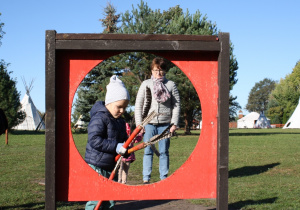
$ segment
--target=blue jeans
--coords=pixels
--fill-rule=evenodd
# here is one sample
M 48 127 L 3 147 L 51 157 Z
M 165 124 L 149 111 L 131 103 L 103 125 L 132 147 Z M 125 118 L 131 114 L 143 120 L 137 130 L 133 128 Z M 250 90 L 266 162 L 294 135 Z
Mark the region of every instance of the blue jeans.
M 109 201 L 103 201 L 100 207 L 99 206 L 99 210 L 113 210 L 115 205 L 115 201 L 111 201 L 113 200 Z M 111 172 L 109 172 L 105 170 L 95 166 L 91 164 L 89 164 L 97 173 L 107 178 L 110 176 Z M 93 210 L 96 206 L 98 203 L 98 201 L 89 201 L 86 203 L 85 210 Z M 117 173 L 113 180 L 116 181 L 118 176 Z
M 159 165 L 160 179 L 162 180 L 166 178 L 167 178 L 169 169 L 169 155 L 170 139 L 168 138 L 169 139 L 164 139 L 158 142 L 159 150 L 160 154 L 159 159 Z M 153 151 L 150 146 L 148 146 L 144 149 L 143 166 L 143 181 L 149 181 L 151 177 L 153 158 Z M 145 127 L 144 142 L 148 142 L 150 138 L 154 136 L 154 135 L 161 134 L 168 126 L 168 124 L 157 125 L 147 124 Z

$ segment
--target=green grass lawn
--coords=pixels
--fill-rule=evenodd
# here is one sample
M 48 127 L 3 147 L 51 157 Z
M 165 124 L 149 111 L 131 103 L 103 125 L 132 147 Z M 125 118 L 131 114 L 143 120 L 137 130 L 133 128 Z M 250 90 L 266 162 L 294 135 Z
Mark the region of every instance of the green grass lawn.
M 229 161 L 229 199 L 230 205 L 238 208 L 251 209 L 300 209 L 300 166 L 299 162 L 300 154 L 300 130 L 266 129 L 247 129 L 237 130 L 230 130 Z
M 300 152 L 300 129 L 287 130 L 279 129 L 234 129 L 230 130 L 229 145 L 229 207 L 235 209 L 300 209 L 300 166 L 299 162 Z M 45 186 L 38 183 L 45 178 L 45 136 L 43 132 L 16 132 L 9 135 L 9 144 L 5 146 L 5 135 L 0 136 L 0 209 L 44 209 L 44 194 Z M 172 173 L 184 163 L 190 155 L 196 144 L 199 137 L 199 131 L 194 131 L 193 135 L 189 136 L 178 135 L 178 138 L 171 139 L 170 158 L 170 173 Z M 141 184 L 142 178 L 142 157 L 143 151 L 136 151 L 136 160 L 131 166 L 128 179 L 129 184 Z M 74 134 L 74 139 L 80 153 L 84 156 L 87 134 Z M 56 205 L 58 209 L 80 209 L 83 205 L 80 203 L 73 203 L 60 202 Z M 152 176 L 152 182 L 159 181 L 158 166 L 158 158 L 154 157 L 153 171 Z M 215 201 L 207 200 L 190 200 L 194 203 L 204 205 L 215 205 Z

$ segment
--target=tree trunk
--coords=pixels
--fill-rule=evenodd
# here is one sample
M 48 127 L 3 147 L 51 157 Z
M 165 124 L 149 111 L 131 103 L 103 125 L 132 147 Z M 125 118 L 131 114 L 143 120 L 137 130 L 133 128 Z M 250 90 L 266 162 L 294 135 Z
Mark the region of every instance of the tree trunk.
M 185 111 L 184 115 L 185 129 L 185 130 L 184 134 L 187 135 L 191 135 L 189 123 L 189 118 L 187 113 Z

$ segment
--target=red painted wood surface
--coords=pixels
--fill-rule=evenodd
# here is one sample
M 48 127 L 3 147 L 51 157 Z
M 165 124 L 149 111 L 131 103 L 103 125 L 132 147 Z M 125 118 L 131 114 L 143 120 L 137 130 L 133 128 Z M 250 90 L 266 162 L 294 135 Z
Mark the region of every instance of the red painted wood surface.
M 217 174 L 217 125 L 218 103 L 218 53 L 203 54 L 192 52 L 181 53 L 175 52 L 162 52 L 153 54 L 162 56 L 171 61 L 181 69 L 191 81 L 195 88 L 200 98 L 203 113 L 202 130 L 197 145 L 185 163 L 165 180 L 153 184 L 133 186 L 120 184 L 98 175 L 92 168 L 88 166 L 80 155 L 74 143 L 70 127 L 71 115 L 71 108 L 74 96 L 78 86 L 89 71 L 98 64 L 109 57 L 117 53 L 95 51 L 95 52 L 73 52 L 59 51 L 57 54 L 57 83 L 56 92 L 58 99 L 58 103 L 56 115 L 57 117 L 56 168 L 56 190 L 57 200 L 74 201 L 101 200 L 141 200 L 176 199 L 216 198 Z

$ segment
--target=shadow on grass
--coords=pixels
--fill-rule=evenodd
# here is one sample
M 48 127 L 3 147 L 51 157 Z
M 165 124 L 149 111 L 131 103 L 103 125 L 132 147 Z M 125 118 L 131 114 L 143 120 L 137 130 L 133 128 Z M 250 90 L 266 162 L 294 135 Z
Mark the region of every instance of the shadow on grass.
M 121 210 L 126 210 L 130 209 L 131 210 L 136 210 L 149 208 L 157 206 L 168 203 L 173 200 L 141 200 L 139 201 L 118 201 L 116 204 L 116 209 Z
M 45 209 L 45 204 L 44 202 L 40 202 L 38 203 L 31 203 L 19 205 L 9 206 L 0 206 L 0 208 L 1 210 L 10 209 L 22 209 L 27 210 L 32 209 L 34 210 Z
M 270 198 L 258 200 L 248 200 L 240 201 L 233 203 L 232 203 L 228 205 L 229 209 L 240 209 L 244 207 L 249 207 L 250 210 L 252 208 L 249 206 L 253 205 L 268 204 L 274 203 L 278 198 L 279 197 L 272 197 L 274 198 Z
M 229 133 L 229 136 L 261 136 L 276 135 L 283 135 L 288 134 L 286 135 L 293 134 L 299 134 L 299 132 L 283 132 L 285 133 L 281 132 L 257 132 L 259 133 L 249 132 L 245 133 L 239 132 L 241 133 Z
M 31 203 L 19 205 L 9 206 L 0 206 L 0 208 L 1 210 L 10 209 L 14 209 L 31 210 L 36 210 L 45 209 L 45 204 L 44 202 L 41 202 L 37 203 Z M 84 209 L 86 202 L 57 202 L 56 205 L 57 208 L 62 207 L 69 207 L 73 210 L 80 209 Z
M 273 164 L 269 164 L 260 166 L 245 166 L 240 168 L 234 169 L 229 171 L 229 178 L 239 177 L 255 175 L 266 172 L 267 171 L 272 168 L 276 167 L 277 166 L 281 164 L 279 163 L 271 163 Z
M 45 131 L 35 131 L 19 130 L 12 130 L 8 133 L 10 133 L 14 135 L 27 135 L 25 134 L 30 135 L 45 135 Z
M 191 136 L 198 136 L 201 134 L 199 133 L 194 133 L 188 134 L 180 133 L 176 133 L 176 136 L 188 136 L 186 137 Z

